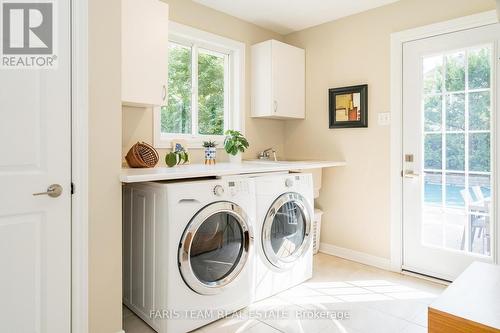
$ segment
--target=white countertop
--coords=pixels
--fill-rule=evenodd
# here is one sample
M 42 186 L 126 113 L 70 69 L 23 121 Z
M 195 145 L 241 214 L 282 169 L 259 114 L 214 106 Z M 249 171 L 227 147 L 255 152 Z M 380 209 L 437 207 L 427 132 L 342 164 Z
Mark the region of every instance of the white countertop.
M 193 164 L 176 166 L 171 168 L 166 167 L 146 168 L 137 169 L 131 168 L 123 168 L 121 173 L 120 180 L 124 183 L 130 183 L 152 181 L 182 179 L 203 177 L 222 176 L 259 173 L 286 171 L 314 169 L 342 166 L 347 164 L 343 161 L 281 161 L 277 162 L 269 161 L 244 161 L 241 163 L 218 163 L 215 165 Z

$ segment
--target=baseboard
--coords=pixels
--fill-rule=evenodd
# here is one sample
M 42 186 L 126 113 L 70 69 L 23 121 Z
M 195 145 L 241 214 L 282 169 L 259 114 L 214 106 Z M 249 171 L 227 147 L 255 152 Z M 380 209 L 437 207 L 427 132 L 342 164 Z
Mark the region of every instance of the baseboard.
M 125 333 L 125 331 L 123 330 L 121 330 L 116 333 Z
M 325 254 L 336 256 L 345 259 L 363 264 L 372 266 L 386 270 L 392 270 L 391 261 L 388 259 L 371 255 L 366 253 L 353 250 L 336 246 L 331 244 L 324 243 L 320 243 L 320 247 L 319 251 Z

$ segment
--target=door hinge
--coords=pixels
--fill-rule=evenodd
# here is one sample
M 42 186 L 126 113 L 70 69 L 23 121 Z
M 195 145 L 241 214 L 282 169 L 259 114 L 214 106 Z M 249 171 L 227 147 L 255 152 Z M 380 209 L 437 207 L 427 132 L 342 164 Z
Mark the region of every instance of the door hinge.
M 73 195 L 75 192 L 75 186 L 73 182 L 71 184 L 71 194 Z

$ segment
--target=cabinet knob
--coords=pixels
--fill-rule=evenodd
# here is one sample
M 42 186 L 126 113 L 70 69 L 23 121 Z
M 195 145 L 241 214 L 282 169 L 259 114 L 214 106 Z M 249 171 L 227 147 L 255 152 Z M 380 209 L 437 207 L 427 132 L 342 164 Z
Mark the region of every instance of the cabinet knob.
M 167 93 L 166 85 L 163 85 L 162 88 L 162 101 L 164 102 L 166 101 Z

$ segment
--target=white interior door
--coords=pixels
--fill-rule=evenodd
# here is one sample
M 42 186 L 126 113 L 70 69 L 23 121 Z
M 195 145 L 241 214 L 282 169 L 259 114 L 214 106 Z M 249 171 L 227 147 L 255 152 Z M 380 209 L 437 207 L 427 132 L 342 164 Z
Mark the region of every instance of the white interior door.
M 0 310 L 0 332 L 31 333 L 70 333 L 71 295 L 71 161 L 70 34 L 70 0 L 53 1 L 53 51 L 57 56 L 57 67 L 44 69 L 26 68 L 0 69 Z M 25 15 L 18 16 L 28 19 L 31 27 L 43 22 L 50 23 L 50 18 L 35 11 L 20 9 L 15 16 L 25 10 Z M 29 36 L 17 41 L 20 46 L 29 44 L 44 47 L 46 41 L 40 40 L 30 29 Z M 33 193 L 45 192 L 50 184 L 60 184 L 63 192 L 57 197 L 57 189 L 50 195 L 33 195 Z M 28 21 L 16 20 L 18 26 L 24 27 Z M 50 39 L 50 33 L 41 36 Z M 17 25 L 11 23 L 11 29 Z
M 500 25 L 496 24 L 406 43 L 403 49 L 403 269 L 453 281 L 473 260 L 491 262 L 494 258 L 496 239 L 495 197 L 496 193 L 496 110 L 498 90 L 498 41 L 500 37 Z

